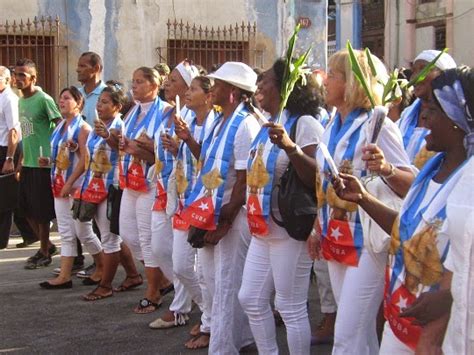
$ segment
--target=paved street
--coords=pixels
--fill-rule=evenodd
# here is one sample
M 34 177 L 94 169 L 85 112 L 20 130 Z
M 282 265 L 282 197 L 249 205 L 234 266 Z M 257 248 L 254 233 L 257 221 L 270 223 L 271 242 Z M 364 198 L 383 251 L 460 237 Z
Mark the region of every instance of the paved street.
M 38 283 L 49 278 L 54 267 L 59 266 L 59 256 L 54 256 L 52 266 L 38 270 L 27 270 L 23 268 L 24 260 L 36 251 L 37 244 L 25 249 L 17 249 L 13 246 L 22 240 L 18 238 L 12 238 L 8 249 L 0 251 L 0 353 L 29 354 L 33 353 L 76 354 L 121 354 L 125 353 L 156 354 L 206 354 L 207 350 L 197 351 L 187 351 L 183 345 L 188 338 L 189 326 L 167 330 L 150 330 L 147 324 L 158 317 L 171 302 L 171 295 L 167 296 L 160 311 L 147 315 L 134 315 L 131 310 L 142 296 L 143 288 L 133 291 L 116 294 L 112 298 L 90 303 L 83 302 L 79 296 L 91 290 L 91 286 L 83 286 L 79 279 L 75 278 L 73 290 L 46 291 L 39 288 Z M 310 291 L 310 314 L 312 326 L 316 325 L 320 318 L 316 286 L 312 283 Z M 281 354 L 288 353 L 284 327 L 278 327 L 278 338 Z M 330 354 L 330 346 L 312 347 L 312 354 Z M 195 324 L 199 317 L 198 311 L 194 310 L 191 315 L 191 324 Z M 115 283 L 118 284 L 124 276 L 123 270 L 119 270 Z M 54 235 L 53 242 L 59 245 L 59 237 Z M 257 354 L 255 349 L 249 354 Z M 87 265 L 91 260 L 88 255 Z

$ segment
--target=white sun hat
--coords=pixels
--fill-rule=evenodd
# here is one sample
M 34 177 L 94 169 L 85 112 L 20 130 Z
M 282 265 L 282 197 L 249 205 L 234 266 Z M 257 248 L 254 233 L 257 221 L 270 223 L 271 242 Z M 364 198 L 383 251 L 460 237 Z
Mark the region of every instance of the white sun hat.
M 225 62 L 219 69 L 213 73 L 206 76 L 209 78 L 221 80 L 232 85 L 237 87 L 243 90 L 254 93 L 257 88 L 256 83 L 257 79 L 257 75 L 252 68 L 245 64 L 240 62 Z

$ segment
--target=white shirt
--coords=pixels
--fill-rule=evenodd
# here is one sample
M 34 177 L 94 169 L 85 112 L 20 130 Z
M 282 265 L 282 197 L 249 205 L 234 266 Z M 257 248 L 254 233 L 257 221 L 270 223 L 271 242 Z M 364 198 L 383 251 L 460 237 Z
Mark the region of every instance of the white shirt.
M 446 233 L 450 240 L 450 248 L 444 264 L 445 268 L 453 272 L 451 290 L 453 301 L 450 318 L 443 344 L 443 354 L 474 354 L 474 249 L 473 245 L 474 235 L 474 191 L 473 187 L 474 175 L 474 161 L 472 157 L 465 167 L 463 174 L 449 196 L 446 209 L 447 217 L 440 233 Z
M 241 122 L 237 130 L 234 142 L 233 153 L 230 160 L 229 169 L 227 175 L 222 203 L 223 206 L 230 201 L 233 188 L 235 184 L 237 175 L 236 170 L 245 170 L 246 172 L 248 158 L 252 142 L 260 130 L 260 126 L 256 118 L 250 115 Z M 215 132 L 219 132 L 221 123 L 215 128 Z
M 21 130 L 19 121 L 18 104 L 19 99 L 16 95 L 12 90 L 10 86 L 7 86 L 4 91 L 0 93 L 0 146 L 8 146 L 8 134 L 10 130 L 14 128 L 20 136 L 19 138 L 21 139 Z

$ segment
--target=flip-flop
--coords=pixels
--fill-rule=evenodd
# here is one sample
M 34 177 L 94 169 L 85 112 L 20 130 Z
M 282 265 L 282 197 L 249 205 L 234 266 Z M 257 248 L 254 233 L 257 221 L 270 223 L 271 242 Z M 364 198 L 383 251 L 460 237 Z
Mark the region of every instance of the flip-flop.
M 147 298 L 142 298 L 139 302 L 138 306 L 133 309 L 135 310 L 133 310 L 135 314 L 147 314 L 151 313 L 155 311 L 160 307 L 162 303 L 162 299 L 161 299 L 157 302 L 153 302 Z
M 209 347 L 210 339 L 211 334 L 209 333 L 201 332 L 195 336 L 191 339 L 190 338 L 191 344 L 195 342 L 198 339 L 203 336 L 205 336 L 209 337 L 209 341 L 207 345 L 202 345 L 195 347 L 190 347 L 186 345 L 187 343 L 188 345 L 189 341 L 185 343 L 185 347 L 190 350 L 204 349 L 205 348 Z
M 111 287 L 100 286 L 100 285 L 91 292 L 86 295 L 82 296 L 83 300 L 89 302 L 95 301 L 111 297 L 113 296 L 113 292 Z M 105 295 L 101 295 L 95 292 L 100 288 L 106 289 L 111 291 L 110 294 Z
M 126 280 L 119 286 L 118 287 L 113 289 L 114 292 L 124 292 L 132 290 L 143 284 L 143 279 L 140 273 L 138 276 L 136 276 L 140 278 L 140 282 L 129 285 L 128 286 L 124 285 L 124 284 Z M 134 279 L 128 277 L 125 279 Z

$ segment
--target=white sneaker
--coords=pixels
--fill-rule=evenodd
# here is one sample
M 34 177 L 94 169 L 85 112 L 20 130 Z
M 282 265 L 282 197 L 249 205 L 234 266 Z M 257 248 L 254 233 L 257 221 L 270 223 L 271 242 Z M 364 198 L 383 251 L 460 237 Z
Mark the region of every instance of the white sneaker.
M 87 267 L 83 270 L 80 271 L 75 275 L 79 278 L 87 278 L 91 276 L 95 271 L 96 266 L 94 265 L 96 264 L 91 264 L 91 265 Z

